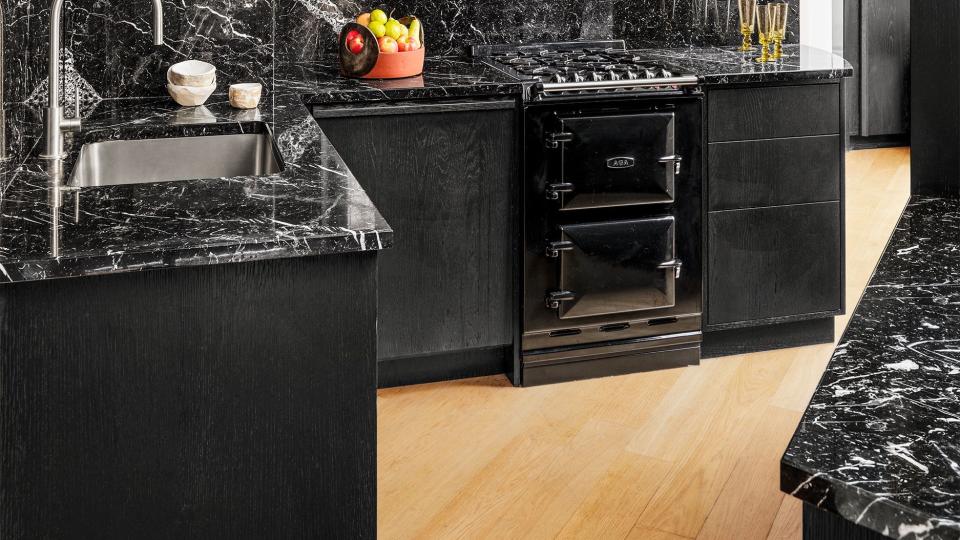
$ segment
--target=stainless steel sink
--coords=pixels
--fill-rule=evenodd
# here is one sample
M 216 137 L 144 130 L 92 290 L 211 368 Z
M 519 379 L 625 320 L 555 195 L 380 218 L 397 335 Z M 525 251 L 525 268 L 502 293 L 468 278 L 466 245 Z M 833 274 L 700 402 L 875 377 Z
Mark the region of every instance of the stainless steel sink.
M 283 168 L 270 135 L 264 134 L 236 134 L 190 137 L 108 141 L 87 144 L 83 146 L 69 183 L 71 187 L 85 187 L 241 176 L 262 176 L 280 172 Z

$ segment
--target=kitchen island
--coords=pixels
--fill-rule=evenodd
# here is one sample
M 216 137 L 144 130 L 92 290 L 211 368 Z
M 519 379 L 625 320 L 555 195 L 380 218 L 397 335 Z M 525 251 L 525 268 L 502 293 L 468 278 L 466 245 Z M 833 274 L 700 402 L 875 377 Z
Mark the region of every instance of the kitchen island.
M 914 197 L 909 203 L 781 462 L 781 490 L 804 501 L 805 538 L 828 540 L 846 538 L 960 539 L 960 356 L 960 306 L 960 200 Z
M 67 137 L 67 154 L 62 164 L 40 159 L 42 126 L 40 111 L 22 104 L 8 108 L 11 159 L 0 165 L 0 281 L 0 530 L 5 538 L 374 538 L 376 534 L 376 274 L 378 253 L 391 247 L 394 233 L 303 104 L 303 90 L 278 78 L 259 110 L 237 111 L 217 95 L 203 107 L 180 109 L 165 99 L 106 100 L 85 115 L 83 132 Z M 254 134 L 272 137 L 281 170 L 277 174 L 115 185 L 66 189 L 82 145 L 107 141 Z M 471 78 L 462 86 L 467 92 L 488 91 Z M 448 79 L 426 91 L 450 94 Z

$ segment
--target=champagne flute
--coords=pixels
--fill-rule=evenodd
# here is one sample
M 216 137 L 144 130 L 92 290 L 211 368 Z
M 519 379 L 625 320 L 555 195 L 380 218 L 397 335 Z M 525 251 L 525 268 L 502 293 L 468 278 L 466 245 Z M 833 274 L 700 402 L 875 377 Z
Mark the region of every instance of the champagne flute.
M 776 6 L 777 15 L 774 32 L 775 46 L 773 54 L 773 59 L 778 60 L 782 58 L 782 46 L 785 36 L 788 22 L 789 12 L 789 5 L 785 2 L 771 4 Z
M 770 4 L 758 6 L 757 18 L 758 24 L 758 33 L 761 50 L 761 56 L 755 60 L 761 63 L 768 62 L 772 60 L 769 50 L 769 46 L 772 42 L 775 23 L 776 9 Z
M 754 31 L 757 14 L 757 0 L 738 0 L 738 4 L 740 20 L 740 28 L 743 36 L 743 40 L 740 51 L 744 52 L 748 52 L 752 50 L 752 35 Z

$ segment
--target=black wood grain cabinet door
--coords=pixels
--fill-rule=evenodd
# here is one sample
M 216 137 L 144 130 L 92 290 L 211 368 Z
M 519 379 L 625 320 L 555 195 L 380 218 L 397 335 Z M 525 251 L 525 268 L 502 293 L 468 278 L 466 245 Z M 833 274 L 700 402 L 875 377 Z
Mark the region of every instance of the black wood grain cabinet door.
M 910 0 L 862 0 L 861 39 L 860 106 L 861 136 L 871 136 L 901 134 L 908 132 L 907 111 L 909 84 L 910 41 Z
M 708 219 L 708 326 L 735 325 L 765 321 L 774 322 L 779 318 L 796 318 L 835 315 L 842 309 L 841 220 L 839 201 L 801 205 L 712 212 Z
M 393 248 L 382 253 L 379 263 L 378 356 L 383 359 L 507 345 L 513 343 L 514 323 L 513 252 L 517 235 L 513 218 L 518 171 L 517 106 L 514 100 L 366 107 L 361 110 L 314 111 L 322 128 L 395 232 Z

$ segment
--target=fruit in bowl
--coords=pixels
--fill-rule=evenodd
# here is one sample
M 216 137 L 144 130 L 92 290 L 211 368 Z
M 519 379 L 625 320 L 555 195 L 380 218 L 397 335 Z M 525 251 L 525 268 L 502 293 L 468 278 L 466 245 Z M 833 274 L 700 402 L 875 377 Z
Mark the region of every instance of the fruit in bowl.
M 348 77 L 370 79 L 395 79 L 413 77 L 422 74 L 425 62 L 424 29 L 421 21 L 414 16 L 394 17 L 390 10 L 376 9 L 361 14 L 345 24 L 338 35 L 341 74 Z
M 396 19 L 388 15 L 387 11 L 380 9 L 375 9 L 369 12 L 362 13 L 355 18 L 356 23 L 368 29 L 376 37 L 381 53 L 390 54 L 416 51 L 423 48 L 423 34 L 422 23 L 415 17 L 410 16 Z M 347 49 L 356 54 L 363 50 L 363 42 L 354 45 L 349 34 L 347 40 Z

